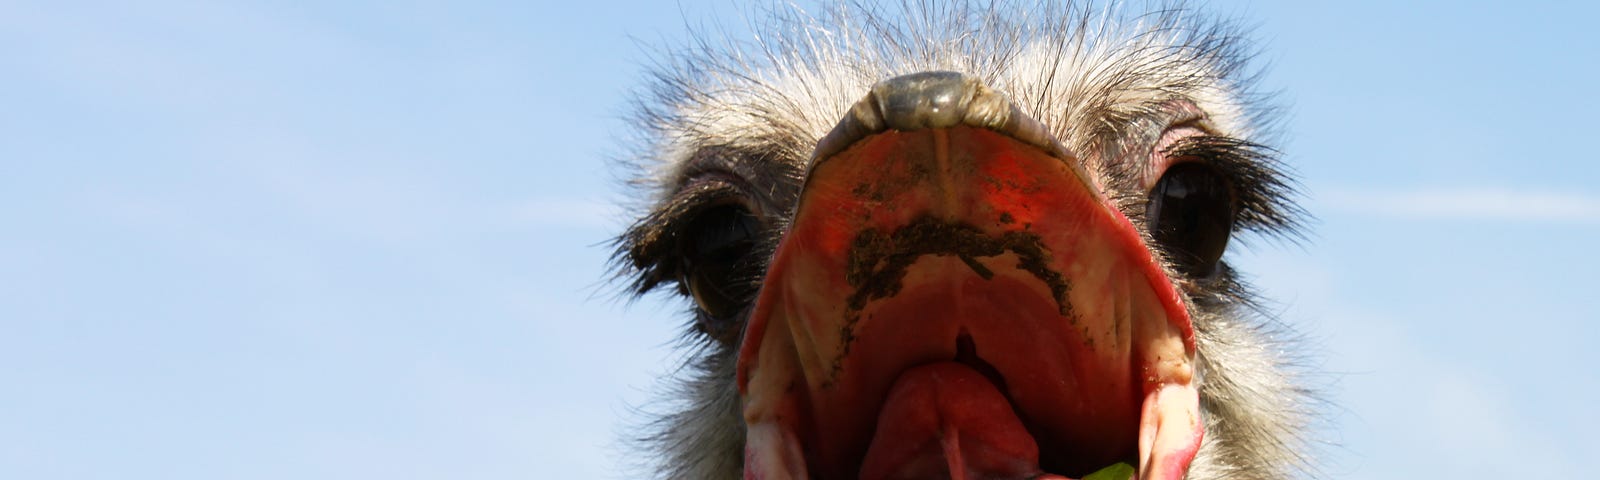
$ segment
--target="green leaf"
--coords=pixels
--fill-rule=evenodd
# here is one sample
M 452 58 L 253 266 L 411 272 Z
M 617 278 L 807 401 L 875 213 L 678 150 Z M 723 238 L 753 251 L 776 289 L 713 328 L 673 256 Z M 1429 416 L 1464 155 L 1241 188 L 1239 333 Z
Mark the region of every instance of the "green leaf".
M 1083 477 L 1081 480 L 1129 480 L 1134 475 L 1135 471 L 1133 467 L 1127 463 L 1119 462 Z

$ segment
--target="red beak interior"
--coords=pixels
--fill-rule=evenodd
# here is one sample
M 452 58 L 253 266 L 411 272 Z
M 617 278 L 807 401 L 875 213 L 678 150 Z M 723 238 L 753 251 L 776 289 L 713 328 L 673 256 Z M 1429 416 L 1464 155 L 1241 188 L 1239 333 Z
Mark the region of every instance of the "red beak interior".
M 882 129 L 815 159 L 792 222 L 773 259 L 741 345 L 737 376 L 747 428 L 745 479 L 989 479 L 1076 478 L 1120 461 L 1134 466 L 1140 479 L 1179 479 L 1198 449 L 1202 430 L 1193 370 L 1193 332 L 1183 303 L 1130 222 L 1098 193 L 1077 162 L 995 128 L 968 123 L 936 128 Z

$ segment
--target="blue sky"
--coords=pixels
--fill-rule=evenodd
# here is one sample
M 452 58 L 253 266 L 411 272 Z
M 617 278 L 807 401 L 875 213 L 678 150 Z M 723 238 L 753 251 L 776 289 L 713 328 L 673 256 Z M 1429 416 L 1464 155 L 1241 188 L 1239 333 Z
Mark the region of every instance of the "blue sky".
M 606 240 L 620 228 L 617 181 L 605 158 L 621 152 L 625 91 L 639 81 L 647 47 L 682 40 L 688 25 L 742 23 L 733 3 L 525 2 L 156 3 L 0 2 L 0 318 L 0 479 L 620 478 L 629 455 L 615 442 L 679 358 L 672 345 L 682 305 L 661 297 L 621 303 L 605 285 Z M 1271 69 L 1263 80 L 1291 106 L 1285 147 L 1318 218 L 1304 246 L 1257 242 L 1229 253 L 1305 338 L 1332 408 L 1322 431 L 1326 474 L 1333 478 L 1576 478 L 1599 452 L 1600 376 L 1588 361 L 1599 332 L 1600 163 L 1592 160 L 1600 7 L 1588 2 L 1218 2 L 1207 8 L 1251 23 Z

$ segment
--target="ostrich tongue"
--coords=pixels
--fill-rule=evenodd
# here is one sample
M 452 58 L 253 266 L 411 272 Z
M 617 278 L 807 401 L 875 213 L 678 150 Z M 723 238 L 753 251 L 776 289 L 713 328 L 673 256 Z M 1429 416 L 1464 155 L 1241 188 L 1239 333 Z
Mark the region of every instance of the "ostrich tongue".
M 881 480 L 911 478 L 949 478 L 956 480 L 971 478 L 1029 478 L 1040 473 L 1037 444 L 1028 433 L 1004 396 L 987 379 L 971 368 L 956 362 L 940 362 L 909 369 L 896 380 L 879 414 L 878 424 L 860 472 L 860 480 Z
M 958 362 L 939 362 L 912 368 L 896 379 L 880 412 L 877 427 L 860 472 L 860 480 L 879 480 L 925 478 L 948 478 L 955 480 L 1006 478 L 1049 480 L 1068 480 L 1061 476 L 1043 473 L 1038 464 L 1038 447 L 1002 393 L 978 371 Z M 1125 480 L 1134 474 L 1130 465 L 1119 463 L 1088 476 L 1083 480 Z

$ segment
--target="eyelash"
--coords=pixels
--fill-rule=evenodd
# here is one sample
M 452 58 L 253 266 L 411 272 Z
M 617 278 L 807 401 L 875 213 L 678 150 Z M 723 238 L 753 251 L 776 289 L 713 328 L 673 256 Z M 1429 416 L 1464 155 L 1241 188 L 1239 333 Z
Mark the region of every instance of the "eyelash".
M 744 202 L 743 191 L 732 183 L 715 178 L 696 178 L 678 191 L 665 207 L 654 211 L 640 219 L 615 241 L 619 249 L 618 259 L 630 266 L 637 275 L 629 288 L 636 294 L 642 294 L 679 277 L 681 270 L 677 257 L 683 232 L 694 218 L 694 214 L 711 205 L 731 200 Z
M 1288 199 L 1296 197 L 1296 190 L 1290 180 L 1280 172 L 1286 169 L 1278 160 L 1279 153 L 1267 146 L 1223 136 L 1200 135 L 1180 139 L 1161 153 L 1177 160 L 1173 164 L 1185 161 L 1195 161 L 1207 164 L 1231 180 L 1237 203 L 1236 229 L 1276 232 L 1292 232 L 1297 225 L 1294 219 L 1302 213 Z

